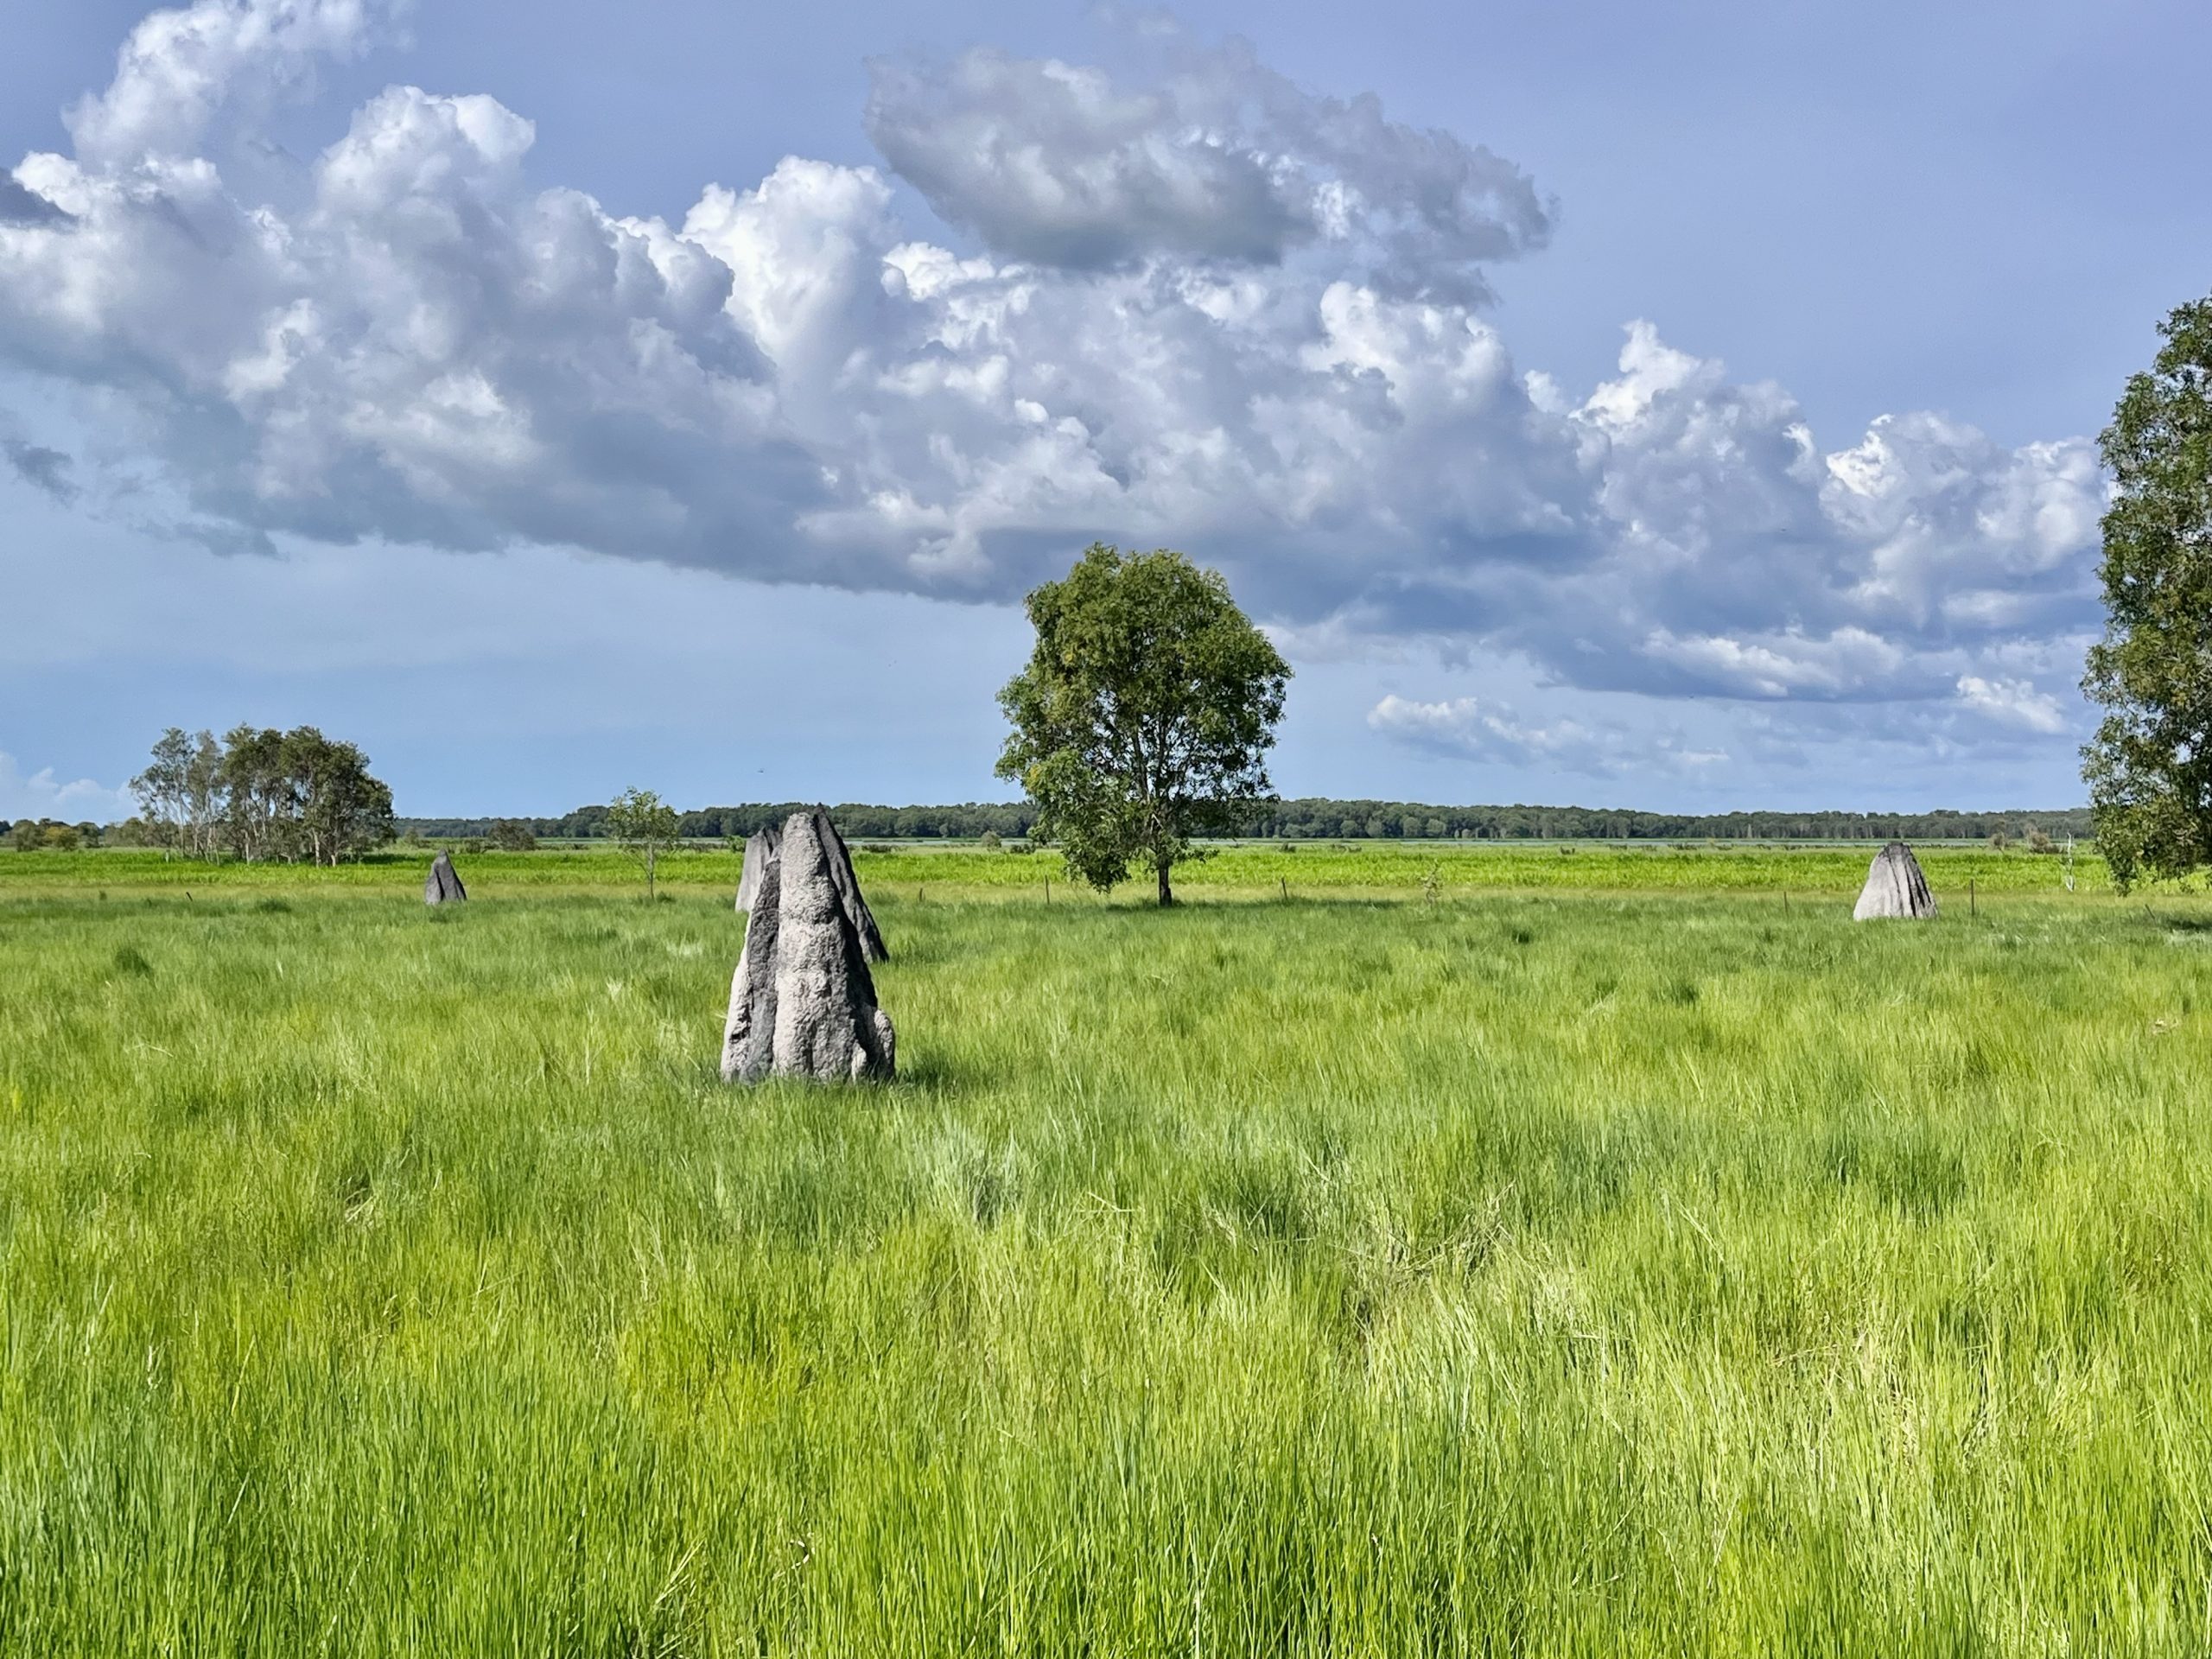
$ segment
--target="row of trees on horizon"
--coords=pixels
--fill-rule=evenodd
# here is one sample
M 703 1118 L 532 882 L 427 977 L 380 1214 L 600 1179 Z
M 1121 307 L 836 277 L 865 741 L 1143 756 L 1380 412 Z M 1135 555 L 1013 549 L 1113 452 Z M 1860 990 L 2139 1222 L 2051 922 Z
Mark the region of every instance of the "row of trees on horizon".
M 2089 837 L 2093 826 L 2088 807 L 1977 812 L 1942 810 L 1919 813 L 1746 811 L 1696 814 L 1535 805 L 1451 805 L 1365 799 L 1303 798 L 1265 804 L 1241 833 L 1287 840 L 1460 839 L 1465 840 L 1615 839 L 1985 840 L 1996 836 L 2024 841 L 2034 834 Z M 829 810 L 848 839 L 923 840 L 1028 837 L 1039 810 L 1027 802 L 898 805 L 841 803 Z M 607 837 L 608 806 L 588 805 L 554 817 L 402 817 L 396 822 L 400 833 L 427 837 L 481 839 L 494 846 L 516 848 L 525 839 L 592 840 Z M 780 802 L 703 808 L 677 813 L 677 838 L 691 841 L 743 838 L 813 805 L 812 802 Z
M 1744 811 L 1706 815 L 1528 805 L 1451 805 L 1377 800 L 1301 798 L 1279 803 L 1261 813 L 1246 833 L 1289 841 L 1415 839 L 1513 840 L 1993 840 L 2035 843 L 2038 837 L 2093 836 L 2089 808 L 1912 813 Z M 323 831 L 345 791 L 316 791 L 315 768 L 302 767 L 283 794 L 284 808 L 264 822 L 234 816 L 221 778 L 226 746 L 200 733 L 180 766 L 173 744 L 143 775 L 164 792 L 140 815 L 119 823 L 19 818 L 7 834 L 16 850 L 72 850 L 86 846 L 155 847 L 199 858 L 258 857 L 330 863 L 393 841 L 475 840 L 501 850 L 528 850 L 542 840 L 608 840 L 609 806 L 591 804 L 556 817 L 379 817 L 376 810 L 336 815 L 351 827 L 334 839 Z M 894 805 L 844 803 L 830 810 L 850 840 L 1020 840 L 1029 836 L 1038 810 L 1027 803 Z M 787 802 L 699 809 L 677 814 L 677 839 L 695 842 L 744 837 L 814 804 Z M 321 734 L 306 727 L 290 735 L 296 757 L 310 752 Z M 272 794 L 265 781 L 244 798 L 268 803 Z M 265 756 L 269 747 L 259 733 L 251 752 Z

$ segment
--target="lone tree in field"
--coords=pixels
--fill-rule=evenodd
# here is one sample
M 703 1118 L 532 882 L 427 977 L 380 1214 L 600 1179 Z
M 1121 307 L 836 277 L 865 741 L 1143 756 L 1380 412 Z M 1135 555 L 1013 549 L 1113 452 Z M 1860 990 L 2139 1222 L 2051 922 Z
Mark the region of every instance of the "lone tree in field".
M 677 839 L 678 815 L 654 792 L 630 787 L 616 797 L 607 810 L 606 832 L 623 850 L 643 862 L 649 899 L 654 895 L 657 860 Z
M 2101 578 L 2108 616 L 2106 637 L 2090 650 L 2083 690 L 2107 712 L 2083 755 L 2100 847 L 2122 892 L 2141 874 L 2177 877 L 2212 861 L 2212 297 L 2177 308 L 2159 327 L 2164 343 L 2149 372 L 2132 376 L 2111 424 L 2101 435 L 2101 457 L 2116 480 L 2113 503 L 2103 518 Z
M 1169 550 L 1126 555 L 1108 545 L 1092 544 L 1065 580 L 1039 586 L 1026 601 L 1038 639 L 1030 664 L 999 693 L 1013 729 L 996 768 L 999 776 L 1020 783 L 1039 810 L 1032 837 L 1060 846 L 1071 871 L 1101 892 L 1128 878 L 1132 862 L 1154 872 L 1160 906 L 1174 903 L 1170 874 L 1176 863 L 1206 856 L 1194 838 L 1243 830 L 1273 791 L 1262 763 L 1282 713 L 1289 666 L 1233 601 L 1224 577 Z

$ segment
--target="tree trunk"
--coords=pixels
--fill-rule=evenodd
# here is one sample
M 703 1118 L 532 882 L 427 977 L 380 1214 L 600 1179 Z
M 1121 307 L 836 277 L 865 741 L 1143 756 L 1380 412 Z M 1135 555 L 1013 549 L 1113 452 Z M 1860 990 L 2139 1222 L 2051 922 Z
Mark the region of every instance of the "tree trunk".
M 1170 882 L 1170 865 L 1164 860 L 1156 864 L 1158 902 L 1160 907 L 1172 906 L 1175 902 Z

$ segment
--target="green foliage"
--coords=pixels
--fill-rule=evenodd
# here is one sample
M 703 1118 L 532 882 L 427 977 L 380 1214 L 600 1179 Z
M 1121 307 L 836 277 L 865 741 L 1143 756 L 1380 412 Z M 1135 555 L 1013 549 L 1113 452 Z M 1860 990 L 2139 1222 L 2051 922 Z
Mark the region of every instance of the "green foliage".
M 1647 840 L 1700 836 L 1730 840 L 1859 841 L 1901 838 L 1914 842 L 1979 839 L 2031 819 L 2055 831 L 2087 838 L 2094 830 L 2088 808 L 1893 813 L 1752 810 L 1707 815 L 1567 806 L 1430 804 L 1304 798 L 1260 802 L 1237 835 L 1326 841 L 1347 832 L 1364 838 L 1370 825 L 1379 825 L 1382 839 L 1541 840 L 1566 838 Z M 975 840 L 989 832 L 1007 840 L 1027 836 L 1037 815 L 1033 804 L 1018 802 L 890 805 L 840 802 L 829 810 L 848 839 Z M 735 841 L 810 808 L 812 802 L 745 804 L 678 810 L 680 838 Z M 512 820 L 542 838 L 567 840 L 604 836 L 606 806 L 591 804 L 561 816 Z M 490 835 L 497 819 L 402 817 L 397 823 L 405 833 L 444 838 Z
M 149 765 L 130 785 L 142 804 L 142 839 L 189 857 L 208 859 L 225 853 L 248 862 L 281 861 L 333 866 L 391 842 L 394 828 L 391 790 L 368 772 L 366 758 L 355 745 L 331 741 L 312 726 L 283 731 L 241 724 L 219 744 L 205 730 L 194 737 L 171 727 L 155 745 Z
M 1207 855 L 1195 837 L 1237 833 L 1272 791 L 1263 763 L 1283 708 L 1289 667 L 1236 605 L 1223 577 L 1168 550 L 1131 555 L 1094 543 L 1064 581 L 1040 585 L 1026 601 L 1038 638 L 1030 664 L 999 694 L 1012 728 L 996 772 L 1020 783 L 1039 810 L 1033 836 L 1061 846 L 1070 870 L 1102 892 L 1127 879 L 1133 861 L 1155 873 L 1159 903 L 1173 903 L 1171 871 L 1177 863 Z
M 144 840 L 151 844 L 194 858 L 213 858 L 218 850 L 219 826 L 224 812 L 223 753 L 211 732 L 204 730 L 193 736 L 173 726 L 155 744 L 148 768 L 130 780 L 130 788 L 141 804 Z
M 86 847 L 97 847 L 103 843 L 102 827 L 89 822 L 73 825 L 49 818 L 34 820 L 27 818 L 16 821 L 8 830 L 8 843 L 15 851 L 73 853 Z
M 871 888 L 899 955 L 875 972 L 901 1032 L 903 1081 L 890 1090 L 725 1090 L 712 1071 L 737 934 L 725 853 L 671 861 L 714 875 L 651 907 L 620 899 L 615 855 L 485 855 L 515 877 L 458 926 L 423 910 L 407 864 L 191 871 L 145 854 L 22 857 L 0 874 L 0 1649 L 11 1654 L 449 1655 L 2194 1654 L 2202 1643 L 2212 1124 L 2202 1106 L 2212 905 L 2013 895 L 1923 926 L 1863 926 L 1757 889 L 1797 861 L 1825 871 L 1841 854 L 1344 854 L 1345 899 L 1192 904 L 1165 918 L 1001 889 Z M 1649 894 L 1458 887 L 1463 870 L 1742 874 L 1745 888 Z M 2049 861 L 1970 852 L 1961 867 L 2050 880 Z M 1312 846 L 1273 864 L 1326 880 L 1339 858 Z M 1017 860 L 963 852 L 944 866 L 1014 873 Z
M 654 896 L 658 862 L 677 838 L 677 814 L 654 792 L 632 787 L 622 791 L 607 809 L 605 834 L 626 854 L 639 861 L 644 868 L 648 899 Z
M 2156 878 L 2181 876 L 2212 861 L 2212 297 L 2176 308 L 2159 327 L 2164 343 L 2151 371 L 2132 377 L 2100 447 L 2116 487 L 2103 524 L 2102 588 L 2108 614 L 2106 636 L 2090 650 L 2084 690 L 2107 711 L 2083 757 L 2101 845 L 2123 890 L 2141 873 Z

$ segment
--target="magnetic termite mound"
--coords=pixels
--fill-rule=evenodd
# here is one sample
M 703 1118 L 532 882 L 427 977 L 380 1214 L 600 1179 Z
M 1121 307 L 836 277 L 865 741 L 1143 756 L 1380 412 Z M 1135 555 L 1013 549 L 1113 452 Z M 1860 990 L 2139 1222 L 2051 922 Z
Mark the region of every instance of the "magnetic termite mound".
M 451 861 L 448 853 L 442 849 L 435 857 L 424 883 L 424 903 L 430 906 L 464 902 L 467 898 L 466 890 Z
M 1891 840 L 1874 857 L 1853 913 L 1853 920 L 1891 918 L 1928 919 L 1937 915 L 1937 906 L 1912 850 L 1901 840 Z
M 744 947 L 734 977 L 721 1069 L 725 1082 L 755 1083 L 775 1076 L 826 1081 L 890 1080 L 895 1074 L 895 1035 L 890 1018 L 880 1007 L 855 910 L 873 926 L 842 844 L 824 813 L 794 813 L 784 824 L 775 857 L 765 862 L 749 908 Z

